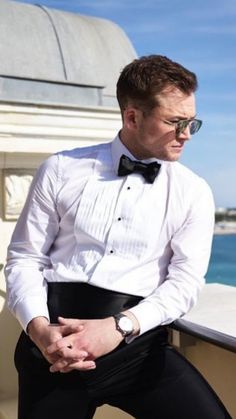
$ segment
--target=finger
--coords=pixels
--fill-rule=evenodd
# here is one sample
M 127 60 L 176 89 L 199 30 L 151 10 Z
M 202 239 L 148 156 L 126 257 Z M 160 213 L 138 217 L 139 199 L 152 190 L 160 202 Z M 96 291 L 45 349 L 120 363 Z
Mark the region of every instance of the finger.
M 49 355 L 45 353 L 45 350 L 43 353 L 45 359 L 51 364 L 53 364 L 60 358 L 59 355 L 55 356 L 49 356 Z
M 70 324 L 68 325 L 61 325 L 61 327 L 60 329 L 63 336 L 66 336 L 75 333 L 81 332 L 84 328 L 85 327 L 81 324 L 73 325 L 74 324 Z
M 83 350 L 76 349 L 78 348 L 68 347 L 63 347 L 63 348 L 57 351 L 56 354 L 62 358 L 64 358 L 71 361 L 76 361 L 80 359 L 84 359 L 88 357 L 88 352 L 82 349 Z
M 73 346 L 73 344 L 71 342 L 71 338 L 67 337 L 63 337 L 65 338 L 60 339 L 55 342 L 51 343 L 45 350 L 45 353 L 49 355 L 51 355 L 60 351 L 64 349 L 65 348 L 71 349 Z
M 75 347 L 73 343 L 71 340 L 65 338 L 53 343 L 46 348 L 45 353 L 46 355 L 51 357 L 54 356 L 59 356 L 63 358 L 67 358 L 75 360 L 82 358 L 86 358 L 88 356 L 88 352 L 82 348 Z
M 96 366 L 95 362 L 91 361 L 81 360 L 76 362 L 68 364 L 68 365 L 61 368 L 60 372 L 63 373 L 67 373 L 73 370 L 86 371 L 91 370 L 96 368 Z
M 44 351 L 47 356 L 51 356 L 56 355 L 56 353 L 62 349 L 62 344 L 59 344 L 59 341 L 56 341 L 56 342 L 49 345 L 45 350 L 46 351 Z M 68 344 L 69 346 L 69 343 Z M 66 347 L 66 344 L 65 345 Z
M 76 326 L 80 324 L 83 324 L 84 320 L 71 318 L 65 318 L 61 316 L 59 316 L 58 319 L 58 323 L 62 325 L 69 325 L 73 326 L 72 325 Z
M 68 325 L 66 324 L 71 324 L 76 322 L 80 319 L 63 318 L 65 317 L 59 316 L 58 318 L 58 322 L 61 324 Z
M 74 370 L 72 369 L 74 368 L 72 368 L 68 366 L 66 367 L 61 370 L 60 369 L 60 373 L 68 373 Z
M 65 359 L 59 359 L 59 360 L 54 363 L 54 364 L 50 366 L 50 369 L 49 367 L 50 372 L 55 373 L 53 372 L 58 372 L 69 365 L 69 362 Z

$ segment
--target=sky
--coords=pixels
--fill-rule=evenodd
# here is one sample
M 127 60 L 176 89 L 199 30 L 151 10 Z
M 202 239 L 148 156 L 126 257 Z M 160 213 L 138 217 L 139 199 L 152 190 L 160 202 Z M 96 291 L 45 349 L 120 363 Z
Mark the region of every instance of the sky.
M 204 178 L 212 188 L 215 199 L 216 207 L 236 207 L 236 0 L 200 0 L 192 2 L 188 0 L 73 0 L 24 0 L 24 3 L 39 4 L 52 8 L 108 19 L 118 24 L 126 33 L 139 56 L 154 54 L 164 55 L 180 63 L 197 74 L 199 85 L 197 95 L 197 117 L 203 120 L 202 128 L 191 140 L 187 145 L 181 158 L 181 162 Z

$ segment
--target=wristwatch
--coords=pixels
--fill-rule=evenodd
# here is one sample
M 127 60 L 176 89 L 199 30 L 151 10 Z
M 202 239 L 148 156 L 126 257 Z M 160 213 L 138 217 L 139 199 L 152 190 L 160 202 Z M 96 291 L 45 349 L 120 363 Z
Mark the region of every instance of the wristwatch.
M 113 315 L 116 325 L 116 329 L 121 333 L 123 337 L 125 337 L 129 336 L 133 333 L 134 329 L 132 321 L 129 317 L 121 313 Z

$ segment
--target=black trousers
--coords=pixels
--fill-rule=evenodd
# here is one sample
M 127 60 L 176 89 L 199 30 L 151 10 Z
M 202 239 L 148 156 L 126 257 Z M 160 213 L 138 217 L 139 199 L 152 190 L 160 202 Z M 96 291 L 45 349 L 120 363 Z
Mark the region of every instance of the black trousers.
M 15 362 L 19 377 L 19 412 L 18 419 L 66 419 L 92 419 L 97 407 L 106 404 L 118 407 L 137 419 L 230 419 L 230 416 L 217 396 L 205 380 L 193 366 L 168 344 L 166 328 L 159 327 L 137 338 L 127 345 L 124 341 L 111 353 L 97 360 L 97 369 L 85 372 L 75 371 L 66 374 L 49 372 L 49 365 L 38 349 L 24 332 L 20 336 L 15 353 Z M 64 285 L 57 290 L 49 290 L 49 309 L 52 314 L 53 323 L 57 314 L 57 308 L 54 314 L 53 306 L 58 307 L 60 314 L 65 315 L 64 307 L 76 317 L 73 307 L 77 308 L 77 316 L 82 317 L 77 303 L 73 306 L 76 294 L 74 288 L 71 298 L 65 297 Z M 85 308 L 93 315 L 94 310 L 101 316 L 100 310 L 104 310 L 107 314 L 104 304 L 107 296 L 109 302 L 114 299 L 115 312 L 119 311 L 117 305 L 122 311 L 124 304 L 129 306 L 129 298 L 124 294 L 111 294 L 109 299 L 107 292 L 87 285 L 82 291 L 77 289 L 77 295 L 85 293 L 95 292 L 95 299 L 100 295 L 99 300 L 104 308 Z M 68 307 L 69 300 L 71 305 Z

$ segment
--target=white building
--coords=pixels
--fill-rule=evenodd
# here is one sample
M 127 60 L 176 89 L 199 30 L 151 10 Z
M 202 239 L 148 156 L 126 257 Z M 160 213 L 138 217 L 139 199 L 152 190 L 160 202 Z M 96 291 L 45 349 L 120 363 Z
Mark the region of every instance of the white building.
M 49 9 L 43 6 L 29 5 L 8 0 L 0 0 L 0 178 L 0 328 L 1 332 L 0 345 L 0 418 L 15 419 L 16 399 L 16 377 L 13 361 L 13 351 L 20 329 L 15 319 L 10 315 L 5 305 L 5 283 L 2 269 L 5 262 L 7 246 L 17 218 L 20 212 L 35 170 L 48 155 L 57 151 L 111 140 L 119 129 L 121 125 L 116 95 L 116 82 L 122 68 L 136 56 L 134 49 L 124 32 L 116 25 L 110 21 Z

